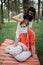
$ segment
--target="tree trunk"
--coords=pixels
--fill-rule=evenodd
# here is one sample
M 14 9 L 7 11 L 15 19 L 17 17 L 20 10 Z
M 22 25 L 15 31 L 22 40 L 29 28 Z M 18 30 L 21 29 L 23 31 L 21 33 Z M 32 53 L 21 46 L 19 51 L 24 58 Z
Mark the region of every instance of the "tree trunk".
M 0 31 L 2 29 L 1 20 L 1 16 L 0 19 Z
M 23 0 L 23 10 L 25 7 L 29 7 L 29 1 L 27 0 Z
M 8 1 L 8 23 L 9 21 L 9 0 Z
M 32 0 L 29 1 L 29 6 L 34 6 L 34 1 Z
M 1 23 L 2 25 L 1 20 L 1 4 L 0 7 L 0 31 L 2 28 Z
M 3 4 L 2 0 L 1 1 L 1 19 L 2 25 L 4 23 L 3 16 Z
M 42 22 L 43 20 L 43 8 L 42 10 Z
M 39 22 L 40 12 L 40 0 L 38 0 L 38 15 L 37 24 Z
M 17 0 L 15 0 L 15 9 L 17 15 L 18 13 L 18 11 Z
M 43 0 L 42 1 L 42 22 L 43 20 Z

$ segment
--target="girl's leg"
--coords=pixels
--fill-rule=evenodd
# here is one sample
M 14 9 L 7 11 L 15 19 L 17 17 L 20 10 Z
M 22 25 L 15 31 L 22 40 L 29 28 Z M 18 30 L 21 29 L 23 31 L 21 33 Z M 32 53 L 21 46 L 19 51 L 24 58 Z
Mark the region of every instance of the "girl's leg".
M 7 51 L 4 52 L 8 51 L 6 52 L 14 56 L 21 53 L 22 51 L 22 47 L 19 45 L 15 46 L 17 47 L 9 47 L 8 49 L 8 46 L 5 50 Z
M 18 55 L 15 56 L 15 60 L 16 58 L 17 60 L 22 62 L 23 61 L 24 61 L 30 57 L 31 56 L 31 52 L 29 51 L 24 51 Z
M 12 45 L 10 45 L 5 48 L 5 53 L 9 53 L 10 50 L 14 48 L 14 46 Z

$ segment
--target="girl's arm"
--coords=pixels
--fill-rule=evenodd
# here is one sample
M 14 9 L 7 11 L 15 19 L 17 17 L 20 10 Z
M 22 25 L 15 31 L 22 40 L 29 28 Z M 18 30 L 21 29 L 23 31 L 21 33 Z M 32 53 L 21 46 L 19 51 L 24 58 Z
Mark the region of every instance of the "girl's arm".
M 35 58 L 36 58 L 36 51 L 35 46 L 32 46 L 32 57 Z
M 27 46 L 23 43 L 19 42 L 18 44 L 22 46 L 23 50 L 28 50 Z
M 35 43 L 35 34 L 32 30 L 30 40 L 31 47 L 32 55 L 32 57 L 36 58 L 36 54 Z
M 21 35 L 19 35 L 18 40 L 18 44 L 22 46 L 23 50 L 28 50 L 27 46 L 23 43 L 21 41 Z

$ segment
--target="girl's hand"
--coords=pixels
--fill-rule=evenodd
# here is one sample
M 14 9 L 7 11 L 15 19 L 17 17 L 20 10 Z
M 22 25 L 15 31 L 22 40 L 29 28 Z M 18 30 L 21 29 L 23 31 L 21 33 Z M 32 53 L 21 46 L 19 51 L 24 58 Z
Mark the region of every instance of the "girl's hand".
M 23 47 L 23 50 L 28 50 L 27 46 L 23 45 L 25 46 L 21 46 Z
M 23 43 L 19 42 L 18 44 L 22 46 L 23 50 L 28 50 L 27 46 Z
M 37 55 L 35 54 L 32 55 L 33 58 L 37 58 Z

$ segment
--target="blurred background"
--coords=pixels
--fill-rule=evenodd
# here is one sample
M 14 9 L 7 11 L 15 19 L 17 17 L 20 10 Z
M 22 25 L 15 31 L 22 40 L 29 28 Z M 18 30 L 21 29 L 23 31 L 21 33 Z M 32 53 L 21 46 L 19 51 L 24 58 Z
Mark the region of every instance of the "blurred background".
M 11 22 L 9 21 L 12 20 L 12 17 L 17 14 L 21 12 L 23 12 L 23 10 L 25 6 L 28 7 L 32 6 L 36 8 L 36 13 L 37 11 L 36 15 L 36 19 L 38 23 L 38 20 L 42 20 L 43 22 L 43 0 L 0 0 L 0 30 L 1 28 L 1 23 L 7 22 Z

